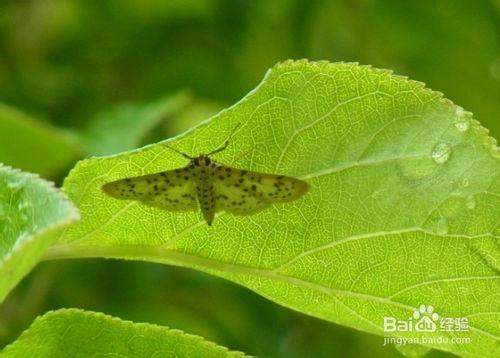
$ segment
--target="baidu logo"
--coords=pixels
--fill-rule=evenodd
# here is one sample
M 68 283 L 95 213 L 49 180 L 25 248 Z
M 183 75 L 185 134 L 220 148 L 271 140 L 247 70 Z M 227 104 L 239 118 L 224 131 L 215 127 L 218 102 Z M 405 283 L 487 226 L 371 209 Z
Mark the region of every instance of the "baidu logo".
M 433 305 L 425 305 L 421 304 L 419 308 L 414 310 L 412 316 L 405 320 L 399 320 L 391 316 L 384 317 L 384 332 L 422 332 L 451 331 L 468 331 L 468 319 L 465 317 L 461 318 L 449 317 L 441 317 L 434 309 Z

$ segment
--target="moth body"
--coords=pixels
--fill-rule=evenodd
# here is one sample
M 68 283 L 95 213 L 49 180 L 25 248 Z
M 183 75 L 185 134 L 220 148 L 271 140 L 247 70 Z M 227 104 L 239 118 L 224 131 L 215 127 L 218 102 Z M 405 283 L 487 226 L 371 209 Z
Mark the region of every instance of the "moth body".
M 212 180 L 212 175 L 211 170 L 215 165 L 206 155 L 201 155 L 193 160 L 191 165 L 193 173 L 192 177 L 193 177 L 196 189 L 197 198 L 205 221 L 210 225 L 212 224 L 215 213 L 215 189 Z
M 170 148 L 191 161 L 186 167 L 145 175 L 121 179 L 104 184 L 101 189 L 108 195 L 117 199 L 139 201 L 147 205 L 171 211 L 194 211 L 200 208 L 204 219 L 208 225 L 212 224 L 216 212 L 223 211 L 237 215 L 249 215 L 260 211 L 272 205 L 296 200 L 306 193 L 309 187 L 307 182 L 287 176 L 263 173 L 234 168 L 213 162 L 209 156 L 225 149 L 228 144 L 228 139 L 223 146 L 206 155 L 204 154 L 194 157 Z

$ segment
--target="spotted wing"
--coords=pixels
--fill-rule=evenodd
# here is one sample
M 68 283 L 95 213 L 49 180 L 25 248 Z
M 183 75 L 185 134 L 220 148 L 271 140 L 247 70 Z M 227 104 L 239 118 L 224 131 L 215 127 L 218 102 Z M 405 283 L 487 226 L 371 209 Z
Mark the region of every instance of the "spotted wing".
M 222 210 L 236 214 L 245 215 L 260 211 L 272 204 L 292 201 L 297 199 L 307 192 L 309 185 L 304 181 L 290 177 L 285 176 L 261 173 L 236 169 L 218 164 L 213 170 L 215 194 L 216 196 L 216 211 Z
M 184 168 L 136 177 L 126 178 L 108 183 L 102 186 L 102 190 L 107 194 L 117 199 L 132 200 L 139 201 L 147 205 L 164 209 L 171 211 L 183 211 L 196 210 L 198 206 L 192 172 L 188 166 Z

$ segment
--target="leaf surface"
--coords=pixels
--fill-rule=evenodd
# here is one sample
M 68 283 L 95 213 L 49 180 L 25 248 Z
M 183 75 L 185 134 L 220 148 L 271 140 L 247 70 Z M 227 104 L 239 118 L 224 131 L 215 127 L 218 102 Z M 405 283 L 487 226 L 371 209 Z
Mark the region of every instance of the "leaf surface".
M 72 309 L 63 309 L 50 312 L 36 319 L 30 328 L 21 335 L 18 340 L 5 348 L 2 353 L 2 357 L 94 357 L 98 356 L 129 357 L 245 357 L 242 353 L 229 351 L 225 348 L 205 340 L 201 337 L 188 334 L 181 331 L 155 325 L 126 321 L 99 313 Z
M 47 247 L 51 245 L 56 241 L 66 227 L 78 220 L 79 215 L 77 210 L 60 191 L 54 188 L 52 183 L 43 180 L 32 174 L 13 169 L 0 164 L 0 303 L 7 294 L 31 269 L 40 259 Z
M 470 114 L 421 84 L 388 72 L 354 64 L 298 61 L 288 61 L 274 67 L 259 86 L 241 101 L 193 130 L 169 141 L 169 145 L 192 155 L 209 152 L 221 144 L 237 123 L 242 123 L 228 149 L 214 157 L 218 162 L 238 168 L 293 176 L 310 182 L 311 191 L 298 201 L 277 206 L 251 216 L 238 217 L 223 213 L 217 216 L 212 227 L 206 226 L 199 213 L 179 213 L 150 208 L 135 202 L 118 201 L 104 195 L 99 189 L 105 182 L 184 166 L 187 160 L 159 144 L 110 157 L 89 159 L 79 163 L 64 183 L 64 189 L 82 211 L 83 221 L 68 230 L 58 245 L 50 249 L 47 258 L 80 257 L 115 257 L 146 260 L 196 268 L 237 282 L 284 306 L 340 324 L 383 336 L 384 315 L 407 321 L 421 304 L 432 305 L 441 317 L 466 317 L 471 325 L 468 332 L 418 333 L 417 337 L 470 337 L 469 344 L 432 342 L 425 345 L 459 354 L 493 355 L 498 351 L 500 330 L 496 320 L 500 311 L 498 266 L 500 226 L 500 154 L 495 142 Z M 394 332 L 395 336 L 414 337 L 415 333 Z

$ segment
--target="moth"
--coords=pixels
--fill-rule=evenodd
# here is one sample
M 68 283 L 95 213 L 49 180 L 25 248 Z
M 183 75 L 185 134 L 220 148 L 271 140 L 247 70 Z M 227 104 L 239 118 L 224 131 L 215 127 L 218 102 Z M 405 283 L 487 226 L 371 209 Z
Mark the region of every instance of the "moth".
M 246 215 L 256 213 L 274 204 L 288 202 L 298 199 L 308 191 L 309 186 L 307 182 L 288 176 L 263 173 L 235 168 L 214 162 L 210 157 L 215 154 L 224 151 L 228 146 L 234 130 L 223 145 L 209 153 L 193 157 L 170 146 L 166 146 L 189 160 L 189 164 L 182 168 L 134 177 L 126 178 L 107 183 L 102 186 L 102 190 L 110 196 L 118 199 L 139 201 L 149 206 L 160 208 L 170 211 L 195 211 L 200 208 L 204 219 L 210 227 L 212 223 L 216 212 L 223 211 L 238 215 Z

